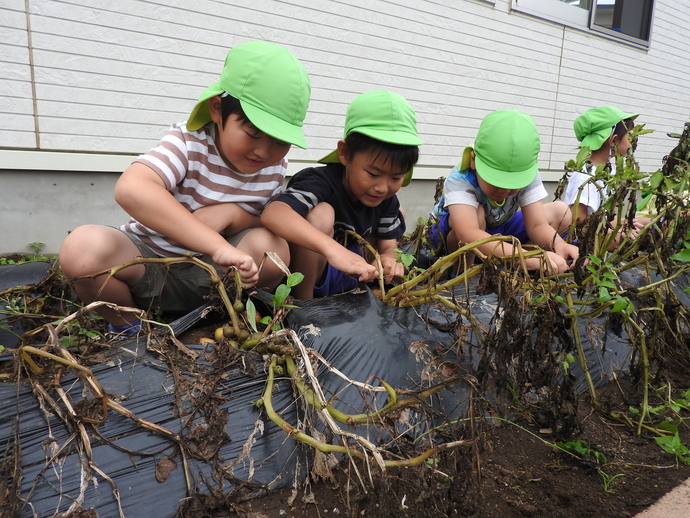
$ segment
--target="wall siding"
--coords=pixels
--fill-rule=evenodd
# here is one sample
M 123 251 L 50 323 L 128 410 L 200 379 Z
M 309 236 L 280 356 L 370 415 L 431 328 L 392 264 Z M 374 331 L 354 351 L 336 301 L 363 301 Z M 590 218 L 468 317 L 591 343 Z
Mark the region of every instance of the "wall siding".
M 137 154 L 152 146 L 172 122 L 185 119 L 199 93 L 217 78 L 228 48 L 250 39 L 267 39 L 289 47 L 304 63 L 312 78 L 313 96 L 305 126 L 309 150 L 292 149 L 291 158 L 311 161 L 323 155 L 340 136 L 346 104 L 361 91 L 384 87 L 404 94 L 416 109 L 423 140 L 421 165 L 449 166 L 455 163 L 463 147 L 471 143 L 481 119 L 491 110 L 516 107 L 534 116 L 542 138 L 541 166 L 546 171 L 559 171 L 577 147 L 572 132 L 572 120 L 588 107 L 608 103 L 642 114 L 639 120 L 658 132 L 642 140 L 637 155 L 644 167 L 655 169 L 672 145 L 665 132 L 679 131 L 690 113 L 690 58 L 686 50 L 690 37 L 684 29 L 690 22 L 690 9 L 670 0 L 657 0 L 652 43 L 648 51 L 511 10 L 509 0 L 403 0 L 312 0 L 307 7 L 297 0 L 200 0 L 104 0 L 95 5 L 89 0 L 28 0 L 40 149 Z M 4 0 L 1 14 L 0 77 L 0 148 L 36 148 L 25 4 L 18 0 Z

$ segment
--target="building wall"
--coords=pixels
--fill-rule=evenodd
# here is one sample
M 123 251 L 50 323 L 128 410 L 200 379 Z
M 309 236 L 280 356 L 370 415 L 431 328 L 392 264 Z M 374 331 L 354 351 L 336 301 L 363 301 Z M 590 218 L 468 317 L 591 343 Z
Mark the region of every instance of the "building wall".
M 46 252 L 56 252 L 67 231 L 84 222 L 119 224 L 124 215 L 112 200 L 112 184 L 133 157 L 153 146 L 171 123 L 185 119 L 203 88 L 216 81 L 228 49 L 246 40 L 266 39 L 288 47 L 304 64 L 312 79 L 312 100 L 304 126 L 309 150 L 291 149 L 291 174 L 330 151 L 341 134 L 346 106 L 359 92 L 385 87 L 406 96 L 417 112 L 419 134 L 425 142 L 412 185 L 401 196 L 413 221 L 427 213 L 433 200 L 433 180 L 446 174 L 471 142 L 482 118 L 495 109 L 518 108 L 533 115 L 543 140 L 540 161 L 543 178 L 551 183 L 561 177 L 564 162 L 575 155 L 576 145 L 571 122 L 582 110 L 607 103 L 640 114 L 638 121 L 657 132 L 643 136 L 636 155 L 644 171 L 655 171 L 675 143 L 665 135 L 680 130 L 690 114 L 690 36 L 685 29 L 690 23 L 690 8 L 672 0 L 657 0 L 650 48 L 644 49 L 515 11 L 510 0 L 312 0 L 306 4 L 298 0 L 101 0 L 0 0 L 0 253 L 24 251 L 28 242 L 46 242 Z

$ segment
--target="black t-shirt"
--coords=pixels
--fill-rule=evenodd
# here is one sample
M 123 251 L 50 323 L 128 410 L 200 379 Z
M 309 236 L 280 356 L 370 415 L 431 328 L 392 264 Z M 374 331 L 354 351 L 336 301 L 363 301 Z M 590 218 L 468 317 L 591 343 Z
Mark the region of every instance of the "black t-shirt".
M 405 223 L 401 213 L 399 201 L 395 195 L 375 207 L 369 207 L 358 201 L 354 202 L 348 195 L 343 184 L 344 165 L 340 164 L 328 164 L 324 166 L 303 169 L 289 180 L 286 190 L 275 199 L 288 204 L 291 208 L 304 217 L 320 202 L 326 202 L 334 208 L 335 216 L 334 240 L 345 245 L 353 240 L 351 235 L 348 240 L 346 230 L 352 230 L 364 238 L 372 234 L 379 239 L 396 239 L 402 236 L 405 230 Z

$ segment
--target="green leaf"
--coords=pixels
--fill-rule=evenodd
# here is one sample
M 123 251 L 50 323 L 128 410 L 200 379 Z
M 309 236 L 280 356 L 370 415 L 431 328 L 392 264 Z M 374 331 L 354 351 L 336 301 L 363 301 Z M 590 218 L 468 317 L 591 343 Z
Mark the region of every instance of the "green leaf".
M 672 453 L 678 456 L 686 455 L 688 453 L 688 449 L 681 442 L 678 433 L 672 436 L 667 436 L 655 437 L 655 440 L 660 447 L 665 451 L 669 453 Z
M 400 249 L 396 249 L 395 250 L 398 254 L 397 262 L 399 262 L 403 264 L 405 268 L 409 269 L 412 264 L 415 260 L 415 259 L 414 255 L 410 254 L 403 253 Z
M 245 310 L 247 314 L 247 319 L 249 324 L 255 332 L 257 332 L 256 321 L 256 308 L 253 301 L 248 297 L 245 306 Z
M 690 262 L 690 248 L 686 248 L 670 257 L 671 259 L 684 262 Z
M 612 313 L 620 312 L 628 306 L 630 302 L 628 298 L 624 297 L 618 297 L 610 311 Z
M 287 286 L 291 288 L 301 283 L 304 278 L 303 274 L 299 272 L 293 272 L 295 273 L 291 273 L 288 277 L 286 281 Z
M 601 302 L 608 302 L 612 298 L 609 292 L 605 287 L 601 286 L 599 289 L 599 294 L 598 301 Z
M 667 421 L 663 421 L 656 426 L 661 430 L 667 431 L 673 434 L 678 434 L 678 424 L 673 422 Z
M 591 154 L 591 149 L 587 146 L 585 146 L 581 148 L 576 157 L 576 162 L 581 163 L 582 163 L 588 159 Z
M 663 171 L 659 170 L 652 174 L 652 175 L 649 182 L 649 186 L 653 189 L 657 189 L 660 185 L 664 177 L 662 172 Z
M 274 306 L 279 306 L 283 305 L 291 290 L 286 284 L 280 284 L 276 289 L 275 293 L 272 298 Z

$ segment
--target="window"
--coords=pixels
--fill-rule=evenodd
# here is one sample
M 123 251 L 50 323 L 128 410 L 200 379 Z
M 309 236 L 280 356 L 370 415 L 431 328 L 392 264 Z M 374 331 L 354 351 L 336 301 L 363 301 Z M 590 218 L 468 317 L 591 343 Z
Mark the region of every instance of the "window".
M 654 0 L 512 0 L 512 9 L 558 22 L 569 26 L 591 30 L 608 36 L 644 46 L 649 46 L 653 14 Z

